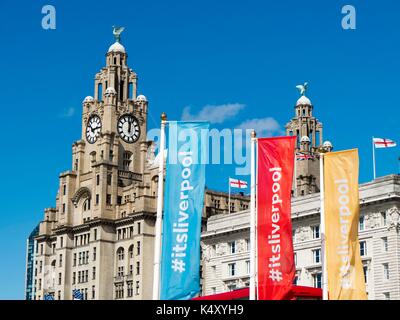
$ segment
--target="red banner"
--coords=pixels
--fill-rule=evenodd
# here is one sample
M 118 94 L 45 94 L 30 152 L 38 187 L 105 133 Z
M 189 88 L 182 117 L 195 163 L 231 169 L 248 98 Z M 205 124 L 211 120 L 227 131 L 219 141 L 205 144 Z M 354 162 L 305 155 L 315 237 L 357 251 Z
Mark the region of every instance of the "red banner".
M 286 137 L 268 138 L 258 139 L 258 166 L 257 207 L 257 231 L 258 263 L 258 300 L 275 300 L 290 299 L 290 292 L 295 274 L 295 268 L 292 237 L 291 210 L 291 195 L 294 166 L 295 146 L 296 136 Z

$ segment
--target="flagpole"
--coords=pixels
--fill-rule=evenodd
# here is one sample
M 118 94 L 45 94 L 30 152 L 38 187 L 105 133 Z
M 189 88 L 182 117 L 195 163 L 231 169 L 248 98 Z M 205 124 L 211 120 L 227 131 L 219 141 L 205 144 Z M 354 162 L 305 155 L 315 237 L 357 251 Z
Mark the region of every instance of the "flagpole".
M 161 118 L 161 124 L 160 141 L 159 152 L 160 158 L 158 174 L 158 182 L 157 205 L 157 212 L 155 228 L 154 258 L 153 283 L 153 300 L 160 300 L 160 265 L 161 261 L 162 223 L 163 202 L 164 180 L 164 161 L 165 139 L 165 128 L 167 120 L 167 117 L 165 113 L 162 113 Z
M 256 263 L 256 207 L 255 200 L 256 202 L 255 194 L 256 190 L 255 175 L 255 150 L 256 136 L 256 132 L 253 130 L 251 134 L 251 164 L 250 168 L 251 172 L 251 180 L 250 185 L 251 191 L 250 214 L 250 267 L 250 289 L 249 300 L 256 300 L 256 293 L 255 291 L 256 287 L 255 283 L 256 281 L 255 277 Z
M 324 150 L 320 150 L 320 198 L 321 206 L 320 210 L 321 232 L 321 251 L 323 259 L 322 262 L 322 282 L 323 296 L 323 300 L 328 300 L 328 285 L 327 272 L 326 253 L 326 249 L 325 226 L 325 215 L 324 204 L 325 200 L 324 191 Z
M 375 181 L 376 178 L 376 165 L 375 150 L 374 137 L 372 137 L 372 141 L 373 157 L 373 175 Z
M 295 152 L 294 163 L 294 196 L 297 197 L 297 151 Z
M 228 212 L 230 215 L 230 209 L 231 211 L 230 207 L 231 208 L 230 204 L 231 200 L 231 188 L 230 177 L 228 177 L 229 190 L 228 205 Z

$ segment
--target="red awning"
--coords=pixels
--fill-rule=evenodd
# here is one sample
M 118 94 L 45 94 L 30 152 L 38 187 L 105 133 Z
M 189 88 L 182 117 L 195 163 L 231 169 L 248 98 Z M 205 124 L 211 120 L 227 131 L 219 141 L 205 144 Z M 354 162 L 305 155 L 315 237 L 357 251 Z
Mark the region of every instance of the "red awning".
M 244 300 L 249 298 L 249 287 L 228 292 L 205 296 L 197 297 L 192 300 Z M 318 288 L 301 286 L 292 286 L 292 299 L 300 298 L 317 299 L 322 299 L 322 289 Z

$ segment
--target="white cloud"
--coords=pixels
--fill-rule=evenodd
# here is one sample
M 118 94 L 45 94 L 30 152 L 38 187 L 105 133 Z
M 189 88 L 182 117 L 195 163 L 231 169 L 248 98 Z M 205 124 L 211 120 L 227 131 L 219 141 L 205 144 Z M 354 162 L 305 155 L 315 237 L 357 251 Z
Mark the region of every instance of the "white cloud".
M 75 113 L 75 108 L 71 107 L 69 108 L 64 110 L 62 114 L 60 114 L 60 117 L 63 118 L 68 118 L 72 117 Z
M 281 128 L 280 124 L 273 118 L 271 117 L 267 117 L 265 118 L 259 118 L 248 120 L 245 121 L 238 126 L 239 129 L 254 129 L 259 137 L 269 137 L 274 135 L 275 134 L 283 134 L 284 132 Z
M 190 121 L 201 120 L 208 121 L 211 123 L 222 123 L 228 119 L 233 117 L 237 115 L 246 105 L 238 103 L 232 103 L 234 104 L 212 105 L 207 105 L 202 108 L 197 114 L 191 114 L 190 106 L 185 107 L 181 117 L 182 121 Z

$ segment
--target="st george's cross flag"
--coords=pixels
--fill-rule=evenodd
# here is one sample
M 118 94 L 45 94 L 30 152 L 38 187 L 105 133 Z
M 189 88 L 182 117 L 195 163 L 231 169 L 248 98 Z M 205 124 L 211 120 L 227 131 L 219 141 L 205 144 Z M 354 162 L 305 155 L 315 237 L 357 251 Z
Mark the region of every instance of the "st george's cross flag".
M 373 138 L 373 141 L 375 148 L 383 148 L 396 147 L 397 143 L 390 139 L 380 138 Z
M 297 153 L 296 156 L 296 160 L 298 161 L 302 161 L 311 159 L 315 159 L 315 156 L 299 153 Z
M 229 178 L 229 181 L 230 187 L 242 189 L 246 189 L 248 186 L 246 181 L 241 180 L 237 179 Z

